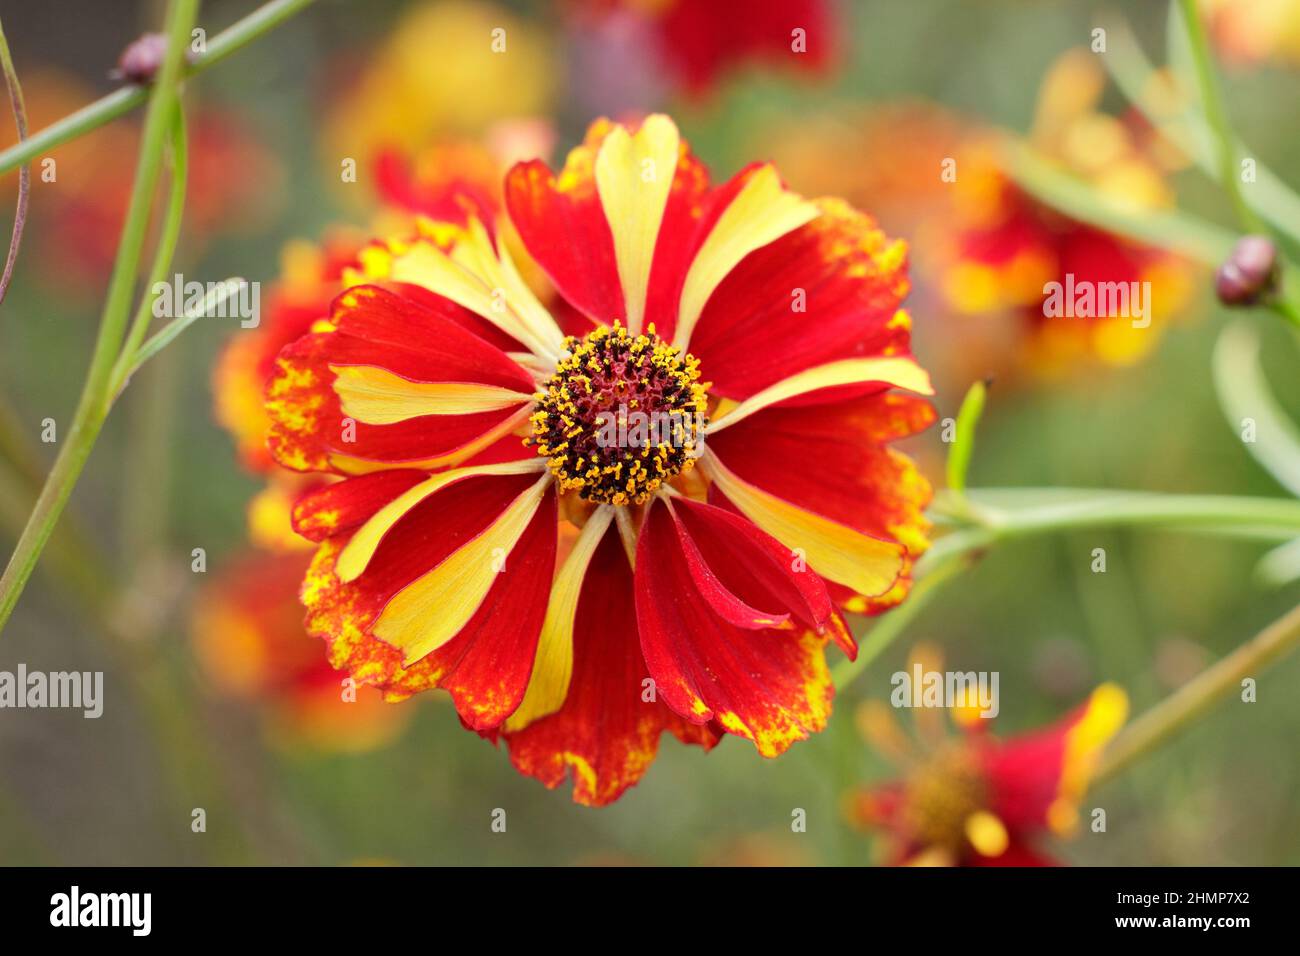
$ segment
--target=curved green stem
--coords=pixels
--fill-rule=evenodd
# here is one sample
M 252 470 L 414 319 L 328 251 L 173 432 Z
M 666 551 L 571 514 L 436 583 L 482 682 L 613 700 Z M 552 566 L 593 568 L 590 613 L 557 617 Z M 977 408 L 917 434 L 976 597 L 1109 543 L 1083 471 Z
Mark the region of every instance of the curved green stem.
M 902 634 L 935 593 L 970 564 L 979 553 L 1003 541 L 1063 530 L 1123 526 L 1164 528 L 1258 540 L 1289 540 L 1300 537 L 1300 501 L 1250 497 L 1027 488 L 968 491 L 964 496 L 941 491 L 931 506 L 932 517 L 953 522 L 957 529 L 939 537 L 916 564 L 917 583 L 903 604 L 877 620 L 862 642 L 856 660 L 838 665 L 832 675 L 836 686 L 843 689 Z M 997 507 L 999 501 L 1029 500 L 1030 504 L 1017 507 Z
M 145 103 L 149 98 L 149 88 L 141 86 L 125 86 L 92 103 L 0 153 L 0 174 L 9 171 L 62 144 L 113 121 Z M 184 75 L 194 75 L 225 59 L 310 4 L 314 0 L 272 0 L 237 22 L 210 40 L 206 54 L 186 69 Z
M 1093 776 L 1093 783 L 1103 782 L 1163 743 L 1240 688 L 1243 679 L 1259 675 L 1272 664 L 1300 645 L 1300 606 L 1297 606 L 1254 637 L 1205 670 L 1125 728 L 1105 751 Z
M 1262 233 L 1265 227 L 1261 219 L 1246 201 L 1240 188 L 1238 166 L 1239 158 L 1235 138 L 1230 127 L 1197 0 L 1179 0 L 1184 28 L 1188 41 L 1202 106 L 1206 119 L 1214 135 L 1220 183 L 1228 194 L 1241 225 L 1248 232 Z
M 188 152 L 183 108 L 178 98 L 175 104 L 170 136 L 171 172 L 168 204 L 152 267 L 133 321 L 111 376 L 111 391 L 114 396 L 120 391 L 136 364 L 136 357 L 153 317 L 154 287 L 167 278 L 179 238 L 186 194 L 188 161 Z
M 0 631 L 6 624 L 91 452 L 113 401 L 112 373 L 122 345 L 138 266 L 149 222 L 152 200 L 162 164 L 163 145 L 173 118 L 183 57 L 197 13 L 198 0 L 174 0 L 168 11 L 166 54 L 150 95 L 133 188 L 87 378 L 69 432 L 0 582 Z

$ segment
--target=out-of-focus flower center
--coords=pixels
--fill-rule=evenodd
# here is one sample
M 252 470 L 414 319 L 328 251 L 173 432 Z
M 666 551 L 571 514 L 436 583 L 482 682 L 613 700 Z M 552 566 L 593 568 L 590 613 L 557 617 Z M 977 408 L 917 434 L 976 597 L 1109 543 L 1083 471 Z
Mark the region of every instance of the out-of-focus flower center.
M 976 755 L 968 749 L 947 745 L 912 772 L 907 781 L 902 822 L 909 835 L 919 844 L 929 847 L 941 847 L 957 855 L 968 840 L 968 820 L 982 813 L 985 803 L 985 787 Z
M 583 499 L 618 505 L 644 503 L 662 484 L 693 466 L 707 417 L 706 387 L 699 383 L 698 359 L 658 339 L 652 324 L 645 334 L 633 335 L 616 322 L 613 328 L 601 327 L 580 340 L 572 336 L 565 341 L 566 354 L 538 396 L 529 442 L 547 461 L 562 491 L 576 490 Z

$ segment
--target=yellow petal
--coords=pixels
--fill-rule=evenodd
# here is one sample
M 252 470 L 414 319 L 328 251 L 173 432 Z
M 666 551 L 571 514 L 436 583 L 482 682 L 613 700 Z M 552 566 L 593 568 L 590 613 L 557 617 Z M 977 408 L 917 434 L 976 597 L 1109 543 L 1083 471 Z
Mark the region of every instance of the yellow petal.
M 798 507 L 764 491 L 742 479 L 723 465 L 716 455 L 706 451 L 702 464 L 721 492 L 747 517 L 762 529 L 792 550 L 801 550 L 809 565 L 822 576 L 852 589 L 856 593 L 869 596 L 881 595 L 894 584 L 903 567 L 903 550 L 899 545 L 872 538 L 844 525 Z
M 463 415 L 491 411 L 530 401 L 530 395 L 499 387 L 477 383 L 451 382 L 414 382 L 381 368 L 370 366 L 331 366 L 336 376 L 333 387 L 340 400 L 343 413 L 363 423 L 385 425 L 427 415 Z
M 990 812 L 981 810 L 971 814 L 965 821 L 964 830 L 968 840 L 978 853 L 985 857 L 994 858 L 1001 856 L 1008 848 L 1010 841 L 1008 831 L 1000 819 Z
M 520 281 L 501 265 L 481 224 L 473 219 L 454 244 L 450 256 L 429 241 L 419 241 L 395 257 L 392 266 L 392 279 L 419 285 L 458 304 L 482 317 L 541 357 L 553 359 L 558 356 L 563 337 L 557 325 Z
M 539 470 L 546 465 L 541 458 L 449 470 L 435 475 L 409 489 L 382 508 L 354 533 L 336 561 L 335 573 L 339 580 L 345 582 L 353 581 L 365 571 L 384 535 L 406 514 L 419 503 L 442 488 L 468 477 L 488 475 L 517 475 Z
M 646 118 L 635 136 L 630 135 L 624 126 L 615 126 L 603 141 L 595 162 L 595 175 L 599 197 L 613 236 L 615 256 L 626 309 L 626 325 L 632 334 L 641 333 L 648 284 L 657 239 L 678 163 L 680 143 L 678 131 L 672 120 L 660 113 Z
M 773 384 L 735 406 L 712 422 L 706 429 L 706 433 L 712 433 L 735 423 L 764 408 L 798 395 L 829 387 L 878 381 L 893 386 L 928 395 L 934 393 L 928 374 L 913 359 L 902 357 L 876 357 L 842 360 L 811 368 Z
M 1066 833 L 1073 827 L 1077 814 L 1077 806 L 1087 790 L 1096 764 L 1102 752 L 1127 719 L 1129 704 L 1126 692 L 1118 684 L 1106 683 L 1097 687 L 1089 698 L 1084 714 L 1067 733 L 1058 796 L 1050 808 L 1049 823 L 1058 833 Z
M 398 592 L 384 609 L 372 629 L 376 636 L 404 652 L 403 666 L 409 666 L 454 638 L 477 612 L 499 573 L 499 555 L 509 555 L 538 509 L 544 493 L 553 480 L 547 473 L 528 489 L 521 493 L 489 527 L 441 562 L 438 566 Z
M 774 167 L 767 165 L 755 171 L 721 215 L 696 255 L 684 283 L 675 335 L 673 344 L 686 351 L 698 318 L 713 291 L 745 256 L 816 218 L 821 213 L 816 205 L 783 188 Z
M 465 445 L 445 454 L 431 458 L 396 462 L 358 458 L 334 452 L 329 455 L 330 464 L 344 474 L 359 475 L 400 467 L 428 470 L 451 467 L 467 460 L 497 441 L 514 432 L 524 425 L 532 411 L 533 405 L 529 404 Z
M 508 732 L 519 731 L 534 721 L 560 710 L 567 696 L 573 668 L 573 635 L 576 610 L 587 568 L 613 517 L 613 507 L 600 505 L 590 516 L 554 581 L 539 639 L 532 674 L 521 705 L 506 722 L 504 729 Z

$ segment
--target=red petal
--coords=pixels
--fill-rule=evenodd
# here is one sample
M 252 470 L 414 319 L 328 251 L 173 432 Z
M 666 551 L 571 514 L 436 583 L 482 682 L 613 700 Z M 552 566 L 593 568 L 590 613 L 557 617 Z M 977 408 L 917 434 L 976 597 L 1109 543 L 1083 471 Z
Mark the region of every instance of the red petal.
M 635 581 L 637 615 L 643 653 L 659 694 L 669 706 L 695 724 L 715 720 L 727 731 L 750 738 L 763 756 L 776 756 L 794 742 L 825 726 L 833 693 L 824 657 L 826 639 L 808 630 L 744 630 L 714 614 L 702 584 L 692 576 L 668 507 L 652 502 L 639 537 Z
M 932 494 L 930 485 L 911 460 L 885 443 L 919 432 L 933 422 L 936 414 L 928 402 L 912 396 L 889 392 L 863 397 L 850 402 L 811 406 L 777 406 L 766 408 L 709 437 L 708 446 L 735 474 L 784 500 L 877 538 L 901 542 L 912 559 L 926 549 L 929 524 L 923 514 Z M 898 586 L 860 607 L 852 604 L 850 610 L 878 610 L 895 604 L 905 595 L 909 580 L 906 574 Z M 832 585 L 832 592 L 840 601 L 852 597 L 847 589 Z
M 427 472 L 413 469 L 393 469 L 345 480 L 316 489 L 302 496 L 294 505 L 292 515 L 293 530 L 312 541 L 319 542 L 329 537 L 354 530 L 392 500 L 427 477 Z
M 361 683 L 375 684 L 396 699 L 437 686 L 451 690 L 461 716 L 476 729 L 496 725 L 518 706 L 529 677 L 553 571 L 557 520 L 555 493 L 548 493 L 477 613 L 457 637 L 409 667 L 402 667 L 403 653 L 373 636 L 371 627 L 392 596 L 486 529 L 536 476 L 473 477 L 446 487 L 417 505 L 383 537 L 365 572 L 350 584 L 338 581 L 333 566 L 348 537 L 329 538 L 318 550 L 302 590 L 309 632 L 329 642 L 331 664 L 350 673 Z
M 809 367 L 844 358 L 908 353 L 909 332 L 906 323 L 894 319 L 909 286 L 903 245 L 879 232 L 873 220 L 838 201 L 819 200 L 823 213 L 816 219 L 745 257 L 719 285 L 702 311 L 689 347 L 713 382 L 713 394 L 740 400 Z M 804 291 L 806 312 L 795 310 L 795 290 Z
M 518 732 L 505 735 L 515 768 L 553 788 L 572 775 L 574 801 L 589 806 L 607 805 L 640 780 L 657 754 L 660 734 L 667 729 L 683 741 L 711 748 L 719 737 L 706 726 L 696 726 L 681 719 L 661 702 L 642 700 L 648 673 L 638 641 L 630 569 L 616 534 L 607 534 L 588 569 L 575 619 L 573 673 L 564 708 Z
M 571 151 L 559 179 L 542 161 L 536 160 L 516 164 L 506 176 L 505 201 L 511 219 L 530 255 L 541 267 L 564 298 L 596 322 L 607 324 L 626 313 L 617 268 L 612 234 L 598 195 L 594 172 L 595 155 L 612 125 L 606 120 L 596 120 L 589 129 L 585 142 Z

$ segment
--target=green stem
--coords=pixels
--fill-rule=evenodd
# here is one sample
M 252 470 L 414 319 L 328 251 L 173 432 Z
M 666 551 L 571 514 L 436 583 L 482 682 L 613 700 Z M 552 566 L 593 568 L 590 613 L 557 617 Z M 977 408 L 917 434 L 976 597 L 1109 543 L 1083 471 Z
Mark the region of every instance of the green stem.
M 1010 509 L 991 507 L 987 502 L 988 497 L 1007 497 L 1020 492 L 1031 498 L 1037 489 L 1005 489 L 992 492 L 970 492 L 979 507 L 974 529 L 997 541 L 1056 530 L 1105 526 L 1169 527 L 1196 530 L 1213 526 L 1219 533 L 1239 527 L 1244 535 L 1253 536 L 1260 528 L 1279 529 L 1279 533 L 1300 535 L 1300 501 L 1264 497 L 1205 495 L 1174 495 L 1155 492 L 1074 492 L 1082 497 Z M 937 516 L 968 520 L 968 512 L 945 493 L 938 494 L 931 508 Z
M 1151 492 L 1121 492 L 1026 488 L 971 491 L 971 500 L 947 491 L 937 495 L 930 509 L 934 518 L 957 521 L 958 529 L 937 539 L 916 565 L 917 582 L 907 600 L 874 623 L 860 647 L 856 660 L 838 665 L 831 676 L 840 690 L 857 678 L 878 656 L 896 641 L 939 589 L 966 567 L 978 553 L 1007 540 L 1064 530 L 1121 526 L 1173 528 L 1190 532 L 1258 539 L 1290 540 L 1300 535 L 1300 503 L 1283 499 L 1203 495 L 1168 495 Z M 1013 509 L 991 507 L 986 501 L 1013 498 L 1047 501 Z
M 111 376 L 111 390 L 114 396 L 120 392 L 136 364 L 135 359 L 153 317 L 154 287 L 166 279 L 179 238 L 186 194 L 188 161 L 187 141 L 183 108 L 178 98 L 175 105 L 174 116 L 171 125 L 171 178 L 168 204 L 151 271 L 133 321 Z
M 1240 188 L 1236 140 L 1229 124 L 1201 15 L 1196 0 L 1180 0 L 1183 21 L 1189 44 L 1204 114 L 1214 135 L 1221 185 L 1227 191 L 1240 223 L 1246 232 L 1261 233 L 1265 231 L 1264 223 L 1246 201 Z
M 1242 679 L 1258 676 L 1272 664 L 1300 646 L 1300 606 L 1297 606 L 1257 635 L 1205 670 L 1125 728 L 1107 748 L 1093 777 L 1094 784 L 1108 779 L 1163 743 L 1240 688 Z
M 7 172 L 60 145 L 113 121 L 145 103 L 149 98 L 149 88 L 140 86 L 127 86 L 105 96 L 0 153 L 0 174 Z M 225 59 L 309 5 L 314 0 L 272 0 L 237 22 L 209 41 L 206 54 L 184 71 L 185 76 L 194 75 Z
M 122 345 L 141 252 L 149 222 L 150 209 L 161 166 L 163 147 L 176 105 L 182 60 L 197 13 L 198 0 L 174 0 L 168 11 L 167 50 L 150 95 L 133 188 L 106 299 L 103 315 L 88 374 L 69 432 L 6 569 L 0 579 L 0 631 L 7 622 L 91 452 L 113 401 L 112 373 Z

